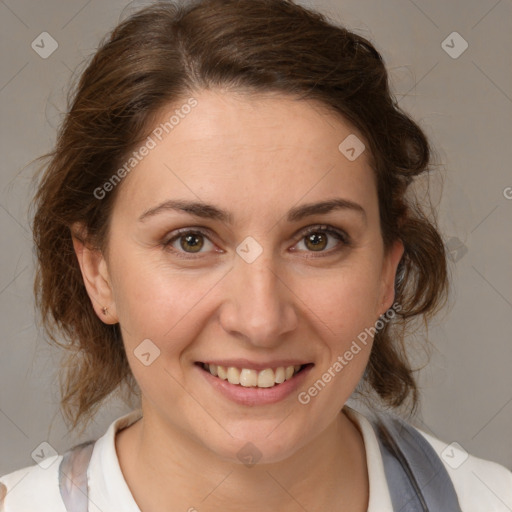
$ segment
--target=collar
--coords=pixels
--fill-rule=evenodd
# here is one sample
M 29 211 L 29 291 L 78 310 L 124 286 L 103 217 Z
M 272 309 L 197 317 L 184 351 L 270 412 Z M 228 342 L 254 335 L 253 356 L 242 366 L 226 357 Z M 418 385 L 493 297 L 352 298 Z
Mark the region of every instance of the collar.
M 97 440 L 94 449 L 88 469 L 88 475 L 90 494 L 91 512 L 111 509 L 115 504 L 116 508 L 125 512 L 141 512 L 134 499 L 122 473 L 115 447 L 115 433 L 131 425 L 142 417 L 142 409 L 136 409 L 120 417 L 111 423 L 104 435 Z M 365 447 L 370 489 L 368 512 L 393 512 L 391 500 L 386 480 L 382 458 L 375 432 L 369 420 L 361 413 L 346 405 L 343 409 L 347 416 L 355 425 L 362 435 Z

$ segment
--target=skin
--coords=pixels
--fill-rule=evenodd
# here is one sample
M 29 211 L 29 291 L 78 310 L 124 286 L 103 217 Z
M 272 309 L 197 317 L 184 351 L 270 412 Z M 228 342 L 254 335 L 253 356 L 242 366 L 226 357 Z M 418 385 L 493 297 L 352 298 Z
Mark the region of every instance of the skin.
M 362 434 L 342 409 L 361 377 L 368 362 L 372 340 L 306 405 L 299 403 L 295 392 L 277 404 L 250 407 L 231 402 L 198 375 L 194 362 L 212 359 L 244 357 L 256 361 L 295 357 L 315 364 L 300 390 L 307 390 L 350 346 L 353 340 L 393 305 L 395 272 L 404 249 L 399 241 L 385 254 L 381 233 L 376 185 L 365 153 L 350 162 L 337 148 L 350 133 L 365 139 L 343 119 L 323 109 L 321 104 L 271 94 L 261 95 L 214 90 L 195 93 L 198 104 L 124 179 L 112 213 L 108 249 L 104 255 L 73 240 L 86 287 L 97 315 L 106 323 L 120 323 L 129 363 L 142 392 L 143 418 L 116 435 L 116 448 L 123 474 L 142 512 L 161 510 L 234 510 L 326 511 L 335 510 L 366 511 L 370 489 Z M 233 225 L 169 210 L 139 221 L 140 214 L 169 199 L 202 200 L 232 213 Z M 365 211 L 365 217 L 352 210 L 336 210 L 289 223 L 285 216 L 291 207 L 342 197 L 359 204 Z M 178 228 L 209 228 L 211 236 L 199 237 L 199 254 L 181 236 L 171 246 L 189 259 L 182 258 L 162 246 Z M 318 249 L 306 237 L 304 230 L 324 223 L 349 235 L 349 246 L 319 228 L 314 231 L 322 238 Z M 249 235 L 262 247 L 263 253 L 250 265 L 236 253 L 236 247 Z M 134 349 L 148 337 L 161 352 L 151 365 L 145 366 L 134 356 Z M 255 466 L 248 468 L 236 457 L 239 450 L 249 441 L 263 454 Z M 168 120 L 177 105 L 163 109 L 161 120 Z M 108 306 L 108 316 L 102 315 L 101 306 Z

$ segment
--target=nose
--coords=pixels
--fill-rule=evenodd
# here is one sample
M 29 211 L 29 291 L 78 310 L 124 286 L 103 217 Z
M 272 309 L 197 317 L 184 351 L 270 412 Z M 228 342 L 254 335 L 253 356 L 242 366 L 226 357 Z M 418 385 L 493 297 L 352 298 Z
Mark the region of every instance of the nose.
M 265 251 L 253 263 L 248 263 L 238 256 L 235 260 L 234 266 L 227 276 L 224 285 L 226 299 L 223 303 L 220 315 L 220 321 L 223 328 L 228 334 L 238 337 L 255 346 L 265 348 L 271 348 L 281 344 L 286 334 L 291 332 L 297 327 L 298 319 L 296 308 L 297 297 L 287 284 L 282 269 L 276 266 L 271 257 L 264 257 Z

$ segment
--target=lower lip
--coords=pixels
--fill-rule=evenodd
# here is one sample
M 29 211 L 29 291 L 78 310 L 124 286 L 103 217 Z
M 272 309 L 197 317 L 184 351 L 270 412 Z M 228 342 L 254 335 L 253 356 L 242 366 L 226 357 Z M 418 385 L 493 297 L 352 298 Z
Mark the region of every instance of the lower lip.
M 198 372 L 218 391 L 224 396 L 236 403 L 249 406 L 273 404 L 279 402 L 287 397 L 291 394 L 303 383 L 313 364 L 308 365 L 290 379 L 285 381 L 270 388 L 247 387 L 232 384 L 227 381 L 214 376 L 208 371 L 203 369 L 200 363 L 196 363 L 195 366 Z

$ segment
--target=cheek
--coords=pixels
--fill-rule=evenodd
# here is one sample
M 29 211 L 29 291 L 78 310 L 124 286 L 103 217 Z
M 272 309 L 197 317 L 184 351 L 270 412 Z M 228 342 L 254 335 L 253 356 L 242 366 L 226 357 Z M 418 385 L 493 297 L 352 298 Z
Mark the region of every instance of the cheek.
M 200 330 L 200 313 L 204 307 L 202 301 L 220 278 L 217 274 L 209 273 L 180 272 L 150 258 L 146 255 L 133 254 L 131 258 L 117 258 L 114 283 L 116 308 L 120 324 L 123 330 L 123 337 L 127 347 L 134 348 L 145 339 L 150 339 L 162 350 L 175 353 L 181 351 Z
M 310 295 L 307 304 L 311 311 L 306 313 L 310 322 L 314 322 L 322 347 L 319 352 L 320 359 L 313 385 L 303 391 L 299 398 L 300 403 L 312 403 L 312 407 L 320 409 L 329 409 L 334 413 L 339 410 L 352 394 L 368 363 L 373 343 L 374 328 L 379 314 L 375 312 L 378 290 L 376 273 L 369 264 L 365 270 L 358 272 L 355 268 L 342 273 L 336 278 L 325 279 L 322 287 L 315 288 L 316 292 Z
M 173 403 L 178 409 L 187 407 L 187 395 L 177 382 L 184 382 L 186 368 L 182 366 L 182 355 L 194 340 L 200 336 L 203 325 L 201 314 L 205 310 L 202 300 L 218 279 L 208 276 L 179 275 L 157 265 L 137 265 L 135 261 L 123 261 L 118 268 L 116 292 L 116 307 L 127 357 L 133 374 L 144 396 L 154 404 Z
M 378 318 L 379 282 L 379 277 L 374 264 L 368 261 L 368 265 L 362 265 L 358 267 L 348 267 L 337 271 L 336 275 L 327 276 L 316 284 L 308 293 L 308 304 L 311 309 L 322 322 L 330 328 L 330 334 L 342 343 L 346 343 L 349 338 L 355 337 L 366 328 L 374 324 Z

